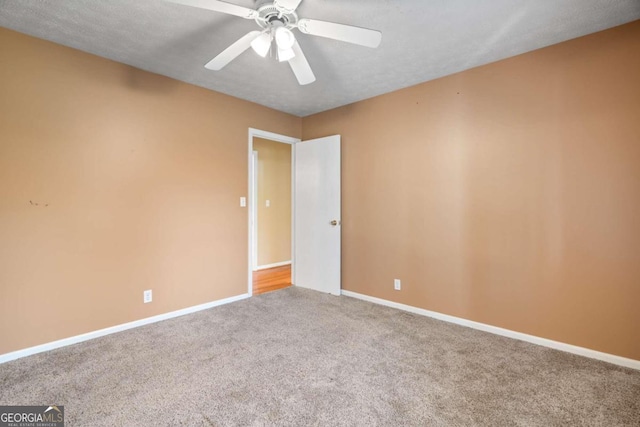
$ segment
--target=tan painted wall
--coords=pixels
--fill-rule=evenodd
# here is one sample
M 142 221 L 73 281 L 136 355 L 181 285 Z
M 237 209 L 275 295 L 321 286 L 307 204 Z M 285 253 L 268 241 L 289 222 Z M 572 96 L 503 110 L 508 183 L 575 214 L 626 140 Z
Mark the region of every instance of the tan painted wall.
M 342 281 L 348 290 L 635 359 L 640 357 L 640 21 L 303 119 L 303 139 L 313 138 L 337 133 L 342 134 L 343 234 Z M 393 278 L 402 278 L 403 291 L 393 291 Z
M 0 86 L 0 354 L 247 292 L 247 209 L 239 206 L 239 198 L 247 195 L 247 142 L 249 126 L 299 138 L 302 126 L 299 118 L 20 34 L 0 28 Z M 151 304 L 142 304 L 142 292 L 152 288 L 154 300 Z
M 304 119 L 304 139 L 338 133 L 343 134 L 343 284 L 346 289 L 640 360 L 640 309 L 640 113 L 640 22 L 634 23 Z M 247 189 L 246 139 L 249 126 L 300 137 L 301 119 L 0 28 L 0 49 L 4 58 L 0 76 L 0 354 L 70 336 L 246 292 L 246 212 L 237 202 Z M 154 289 L 154 302 L 143 306 L 141 294 L 147 288 Z M 394 293 L 391 280 L 401 277 L 404 290 Z
M 258 151 L 258 191 L 257 195 L 258 217 L 258 267 L 292 260 L 291 259 L 291 145 L 254 137 L 253 146 L 254 151 Z M 268 199 L 271 206 L 265 206 Z

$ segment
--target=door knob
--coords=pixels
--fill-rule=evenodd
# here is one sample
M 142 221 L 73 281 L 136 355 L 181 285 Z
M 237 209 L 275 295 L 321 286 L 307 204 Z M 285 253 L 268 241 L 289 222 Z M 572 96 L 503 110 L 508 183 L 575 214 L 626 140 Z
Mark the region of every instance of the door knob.
M 339 221 L 335 220 L 333 220 L 329 223 L 333 226 L 335 226 L 339 225 Z

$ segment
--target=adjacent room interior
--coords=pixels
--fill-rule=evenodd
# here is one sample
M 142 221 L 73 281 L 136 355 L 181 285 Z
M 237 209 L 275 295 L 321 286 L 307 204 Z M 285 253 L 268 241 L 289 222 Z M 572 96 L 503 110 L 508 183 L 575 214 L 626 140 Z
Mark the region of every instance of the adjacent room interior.
M 254 182 L 253 194 L 254 200 L 251 211 L 255 239 L 252 248 L 253 296 L 291 286 L 292 240 L 292 148 L 290 144 L 254 137 L 252 148 L 252 159 Z
M 578 3 L 566 0 L 566 15 L 548 16 L 530 2 L 494 7 L 502 27 L 478 26 L 486 37 L 478 38 L 462 19 L 453 34 L 441 21 L 453 25 L 452 8 L 465 8 L 463 0 L 438 7 L 413 0 L 397 6 L 379 0 L 371 3 L 407 20 L 406 26 L 386 27 L 379 11 L 356 12 L 367 2 L 349 2 L 344 16 L 304 0 L 298 14 L 380 29 L 383 38 L 378 50 L 317 38 L 296 29 L 295 36 L 315 74 L 312 84 L 296 59 L 288 64 L 246 52 L 217 72 L 202 65 L 247 31 L 256 32 L 255 22 L 214 12 L 209 15 L 172 2 L 152 1 L 84 5 L 74 0 L 53 7 L 51 2 L 0 2 L 0 405 L 61 405 L 70 425 L 640 425 L 640 4 L 631 0 L 614 5 L 593 0 L 581 23 L 589 31 L 556 41 Z M 296 181 L 296 146 L 339 134 L 340 215 L 327 216 L 318 234 L 338 235 L 339 297 L 296 282 L 296 265 L 323 282 L 331 274 L 296 255 L 295 241 L 309 235 L 296 228 Z M 428 68 L 429 78 L 419 77 L 427 54 L 419 50 L 393 71 L 372 70 L 406 35 L 405 29 L 423 27 L 443 35 L 440 62 Z M 507 35 L 528 24 L 530 39 L 544 40 L 517 50 Z M 470 55 L 447 59 L 464 39 Z M 133 37 L 136 24 L 159 38 Z M 162 53 L 184 54 L 190 64 L 176 63 Z M 160 38 L 175 21 L 177 39 Z M 299 142 L 288 143 L 251 135 L 256 132 Z M 401 83 L 392 90 L 385 89 L 392 74 Z M 234 1 L 245 9 L 257 7 L 254 1 Z M 323 170 L 306 177 L 322 184 Z M 215 36 L 233 28 L 240 29 L 230 37 Z

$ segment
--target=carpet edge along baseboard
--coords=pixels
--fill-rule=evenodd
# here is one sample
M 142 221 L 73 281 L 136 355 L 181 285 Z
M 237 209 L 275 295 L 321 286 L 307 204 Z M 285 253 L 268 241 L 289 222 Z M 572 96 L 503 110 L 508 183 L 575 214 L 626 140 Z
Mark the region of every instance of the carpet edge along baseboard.
M 640 370 L 640 361 L 573 345 L 527 334 L 461 318 L 432 311 L 379 298 L 346 290 L 341 290 L 342 295 L 420 315 L 471 328 L 498 335 L 534 344 L 582 356 L 637 370 Z
M 142 319 L 74 336 L 65 338 L 51 342 L 11 352 L 0 355 L 0 364 L 21 358 L 40 353 L 75 344 L 134 328 L 189 314 L 249 298 L 249 293 L 243 294 L 198 305 Z

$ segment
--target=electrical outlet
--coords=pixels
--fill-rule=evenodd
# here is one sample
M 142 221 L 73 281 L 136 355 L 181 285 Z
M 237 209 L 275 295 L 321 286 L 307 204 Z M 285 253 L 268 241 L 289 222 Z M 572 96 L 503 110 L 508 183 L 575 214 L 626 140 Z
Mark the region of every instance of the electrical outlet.
M 144 303 L 148 303 L 152 302 L 152 290 L 145 290 L 143 293 L 143 301 Z
M 399 279 L 394 279 L 394 289 L 398 291 L 401 290 L 401 280 Z

